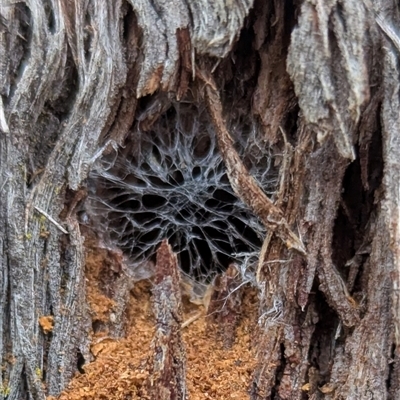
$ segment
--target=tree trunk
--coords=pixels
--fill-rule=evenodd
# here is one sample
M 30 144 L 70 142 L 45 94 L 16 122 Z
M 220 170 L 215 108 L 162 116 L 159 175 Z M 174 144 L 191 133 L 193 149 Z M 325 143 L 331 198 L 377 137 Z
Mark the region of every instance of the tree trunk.
M 90 342 L 92 323 L 86 299 L 83 225 L 87 182 L 94 165 L 124 148 L 138 151 L 135 135 L 155 128 L 168 137 L 162 118 L 174 129 L 179 110 L 197 109 L 199 126 L 214 133 L 233 193 L 259 219 L 264 242 L 251 281 L 260 294 L 258 356 L 250 392 L 250 399 L 356 399 L 400 398 L 399 348 L 400 330 L 400 229 L 399 225 L 400 179 L 400 95 L 398 58 L 400 42 L 394 27 L 399 20 L 397 5 L 389 0 L 376 2 L 348 0 L 314 1 L 209 0 L 137 1 L 1 0 L 0 13 L 0 347 L 1 364 L 0 399 L 56 397 L 70 381 L 79 364 L 91 361 Z M 275 183 L 267 188 L 252 172 L 252 159 L 271 158 Z M 253 130 L 263 138 L 257 143 L 259 154 L 238 149 L 244 134 Z M 127 287 L 122 276 L 115 284 L 113 296 L 123 314 Z M 185 389 L 165 388 L 166 398 L 184 398 Z M 111 328 L 116 335 L 124 334 L 117 321 Z M 181 361 L 177 387 L 183 387 Z M 169 325 L 176 336 L 179 319 Z M 117 250 L 110 257 L 122 257 Z M 106 232 L 102 239 L 112 240 Z

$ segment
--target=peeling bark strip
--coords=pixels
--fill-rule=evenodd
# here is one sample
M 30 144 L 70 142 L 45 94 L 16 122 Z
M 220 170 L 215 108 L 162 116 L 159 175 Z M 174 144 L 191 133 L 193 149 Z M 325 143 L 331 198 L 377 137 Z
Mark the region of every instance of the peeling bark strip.
M 170 246 L 165 239 L 157 250 L 155 285 L 153 292 L 154 309 L 156 324 L 155 336 L 152 345 L 153 358 L 148 385 L 149 394 L 151 399 L 168 400 L 183 400 L 187 398 L 186 379 L 186 360 L 185 351 L 181 335 L 182 313 L 180 286 L 180 281 L 176 254 L 175 256 Z
M 272 230 L 284 243 L 289 249 L 293 248 L 306 256 L 306 251 L 304 246 L 300 239 L 291 230 L 282 212 L 265 194 L 254 179 L 247 170 L 234 147 L 233 141 L 226 127 L 223 117 L 222 107 L 219 95 L 212 77 L 201 73 L 201 77 L 206 83 L 206 98 L 208 109 L 216 129 L 219 148 L 222 154 L 227 170 L 229 180 L 234 191 L 241 200 L 250 207 L 253 211 L 262 221 L 267 229 Z

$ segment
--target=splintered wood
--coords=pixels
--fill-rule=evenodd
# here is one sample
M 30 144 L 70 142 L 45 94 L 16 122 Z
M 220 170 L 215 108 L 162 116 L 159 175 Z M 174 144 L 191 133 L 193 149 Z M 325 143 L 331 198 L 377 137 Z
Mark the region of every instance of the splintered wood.
M 231 264 L 225 273 L 220 275 L 216 279 L 208 311 L 209 318 L 215 322 L 221 332 L 223 343 L 225 348 L 231 348 L 235 339 L 235 332 L 239 321 L 243 291 L 243 287 L 241 287 L 241 281 L 240 276 L 234 264 Z
M 126 313 L 126 336 L 118 340 L 111 338 L 108 330 L 96 333 L 91 348 L 95 360 L 83 366 L 84 373 L 78 373 L 64 392 L 60 395 L 59 400 L 100 400 L 179 399 L 203 400 L 248 399 L 252 375 L 256 363 L 254 338 L 256 334 L 258 302 L 257 291 L 243 286 L 238 289 L 237 270 L 232 266 L 216 280 L 211 302 L 209 316 L 204 311 L 205 306 L 194 305 L 185 294 L 181 302 L 178 270 L 176 268 L 176 257 L 164 241 L 157 252 L 157 272 L 153 282 L 145 281 L 137 282 L 131 291 Z M 101 271 L 103 262 L 107 261 L 107 253 L 93 251 L 90 255 L 91 269 L 98 267 Z M 180 322 L 199 312 L 199 317 L 183 329 Z M 105 295 L 96 297 L 96 307 L 109 306 Z M 95 276 L 92 270 L 90 277 Z M 226 323 L 226 329 L 221 325 Z
M 152 345 L 153 358 L 148 381 L 148 386 L 149 398 L 163 400 L 182 400 L 186 399 L 186 357 L 181 334 L 182 314 L 182 309 L 177 258 L 169 245 L 165 239 L 159 247 L 157 254 L 155 284 L 153 291 L 153 303 L 155 318 L 156 330 Z

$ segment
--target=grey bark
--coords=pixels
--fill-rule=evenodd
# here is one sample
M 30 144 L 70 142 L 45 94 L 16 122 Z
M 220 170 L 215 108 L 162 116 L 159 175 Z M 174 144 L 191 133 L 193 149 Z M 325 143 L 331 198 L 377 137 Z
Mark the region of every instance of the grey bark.
M 165 93 L 180 101 L 190 89 L 207 84 L 199 66 L 215 75 L 216 89 L 223 93 L 231 76 L 237 88 L 237 108 L 243 105 L 264 128 L 266 145 L 288 150 L 287 170 L 282 170 L 282 187 L 275 201 L 292 230 L 296 230 L 306 247 L 306 256 L 291 252 L 271 233 L 260 257 L 259 281 L 261 302 L 260 316 L 274 308 L 276 318 L 262 319 L 261 336 L 256 343 L 259 357 L 251 392 L 253 399 L 275 398 L 298 399 L 303 397 L 335 399 L 396 398 L 400 396 L 399 350 L 400 296 L 399 211 L 400 175 L 398 39 L 394 27 L 400 21 L 395 3 L 389 0 L 374 3 L 344 0 L 290 2 L 270 1 L 133 1 L 2 0 L 0 9 L 0 361 L 5 370 L 0 375 L 0 399 L 39 399 L 60 393 L 76 371 L 78 357 L 90 361 L 90 317 L 85 300 L 83 240 L 76 210 L 92 164 L 113 146 L 122 145 L 133 123 L 152 124 L 165 109 L 161 103 Z M 242 27 L 251 38 L 249 58 L 242 58 L 237 48 Z M 52 335 L 44 333 L 37 321 L 46 314 L 55 317 Z M 137 106 L 145 95 L 161 106 L 138 113 Z M 289 140 L 283 140 L 280 128 L 289 129 Z M 271 265 L 271 261 L 284 259 L 290 262 Z M 230 102 L 222 95 L 222 107 Z

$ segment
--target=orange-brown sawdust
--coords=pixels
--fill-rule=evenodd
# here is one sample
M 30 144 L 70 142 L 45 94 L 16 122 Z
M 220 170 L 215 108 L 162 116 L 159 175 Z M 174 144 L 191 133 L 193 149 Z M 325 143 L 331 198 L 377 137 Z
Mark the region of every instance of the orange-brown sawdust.
M 194 400 L 209 399 L 249 399 L 249 389 L 251 378 L 256 366 L 254 344 L 256 324 L 257 296 L 253 290 L 248 290 L 245 294 L 243 304 L 242 317 L 236 332 L 236 340 L 231 349 L 224 349 L 220 327 L 210 323 L 203 317 L 189 325 L 183 332 L 187 355 L 187 382 L 189 393 L 189 398 Z
M 84 367 L 84 373 L 77 373 L 67 388 L 57 399 L 62 400 L 121 399 L 140 399 L 148 376 L 149 359 L 151 361 L 150 346 L 155 329 L 151 305 L 151 284 L 147 282 L 140 282 L 132 289 L 127 313 L 127 330 L 125 339 L 113 340 L 104 335 L 104 337 L 94 336 L 91 350 L 96 359 Z M 236 331 L 236 340 L 231 349 L 224 349 L 220 327 L 210 323 L 203 315 L 182 330 L 187 356 L 187 385 L 190 399 L 196 400 L 205 399 L 248 399 L 252 372 L 255 367 L 255 358 L 253 337 L 256 327 L 257 296 L 253 290 L 246 290 L 243 301 L 242 316 Z M 112 301 L 102 294 L 94 279 L 103 255 L 90 254 L 87 268 L 88 280 L 88 301 L 96 318 L 106 318 L 112 305 Z M 184 321 L 199 311 L 199 307 L 184 301 Z
M 47 333 L 52 332 L 53 328 L 54 320 L 53 316 L 43 316 L 39 318 L 39 324 L 42 329 L 44 333 L 45 334 L 49 334 Z
M 86 284 L 87 299 L 92 315 L 92 320 L 96 320 L 104 322 L 108 321 L 110 313 L 114 305 L 114 301 L 104 294 L 104 290 L 102 290 L 101 273 L 103 269 L 109 267 L 110 262 L 107 249 L 97 248 L 94 239 L 87 239 L 86 242 L 87 253 L 85 271 L 87 286 Z

